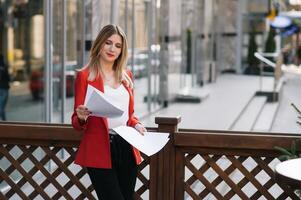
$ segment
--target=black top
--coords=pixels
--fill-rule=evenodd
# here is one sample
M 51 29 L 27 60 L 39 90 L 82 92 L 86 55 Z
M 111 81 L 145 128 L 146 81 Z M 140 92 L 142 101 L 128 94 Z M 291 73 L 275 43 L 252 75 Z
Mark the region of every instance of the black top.
M 1 57 L 0 55 L 0 88 L 3 89 L 9 89 L 9 83 L 10 79 L 7 67 L 4 62 L 3 59 L 2 55 Z

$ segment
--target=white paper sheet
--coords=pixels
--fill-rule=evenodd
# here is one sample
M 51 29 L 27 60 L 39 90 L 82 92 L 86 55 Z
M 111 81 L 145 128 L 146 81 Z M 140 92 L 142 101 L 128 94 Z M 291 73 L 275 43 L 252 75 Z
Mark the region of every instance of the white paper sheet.
M 143 135 L 142 135 L 135 129 L 131 127 L 125 126 L 119 126 L 119 127 L 112 129 L 116 132 L 129 143 L 142 152 L 148 156 L 150 156 L 160 151 L 166 144 L 169 140 L 169 133 L 151 132 L 147 132 Z
M 84 104 L 88 109 L 88 110 L 92 112 L 91 116 L 105 117 L 112 118 L 121 116 L 123 113 L 118 104 L 113 100 L 109 98 L 103 93 L 92 86 L 88 85 L 87 91 Z

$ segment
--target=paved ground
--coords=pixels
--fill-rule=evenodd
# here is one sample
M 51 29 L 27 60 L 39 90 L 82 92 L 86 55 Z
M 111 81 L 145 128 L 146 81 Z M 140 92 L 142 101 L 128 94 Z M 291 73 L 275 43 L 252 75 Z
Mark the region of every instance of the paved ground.
M 200 103 L 173 103 L 168 108 L 160 110 L 160 111 L 142 120 L 148 126 L 154 126 L 154 118 L 157 116 L 176 116 L 180 115 L 182 117 L 182 121 L 178 127 L 185 128 L 207 129 L 224 130 L 228 130 L 233 122 L 237 117 L 245 106 L 259 89 L 259 78 L 256 76 L 233 75 L 227 74 L 219 77 L 215 83 L 204 85 L 206 86 L 191 89 L 191 94 L 198 95 L 202 93 L 207 93 L 210 95 Z M 272 85 L 273 81 L 271 77 L 265 77 L 263 82 L 264 90 L 272 90 Z
M 282 94 L 279 108 L 275 118 L 275 120 L 272 127 L 272 132 L 280 132 L 297 133 L 301 134 L 301 126 L 296 123 L 298 114 L 297 113 L 292 107 L 290 104 L 293 103 L 298 107 L 301 109 L 301 94 L 300 90 L 301 84 L 301 74 L 286 74 L 285 76 L 286 84 L 284 85 Z

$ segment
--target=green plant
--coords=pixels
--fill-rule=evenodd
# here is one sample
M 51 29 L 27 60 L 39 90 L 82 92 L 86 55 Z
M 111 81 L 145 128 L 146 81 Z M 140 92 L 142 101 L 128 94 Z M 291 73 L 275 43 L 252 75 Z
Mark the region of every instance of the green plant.
M 273 147 L 281 153 L 283 154 L 278 157 L 278 158 L 280 161 L 284 161 L 287 160 L 301 157 L 301 156 L 300 152 L 297 151 L 298 147 L 301 147 L 301 138 L 293 141 L 292 142 L 292 143 L 289 149 L 277 146 Z

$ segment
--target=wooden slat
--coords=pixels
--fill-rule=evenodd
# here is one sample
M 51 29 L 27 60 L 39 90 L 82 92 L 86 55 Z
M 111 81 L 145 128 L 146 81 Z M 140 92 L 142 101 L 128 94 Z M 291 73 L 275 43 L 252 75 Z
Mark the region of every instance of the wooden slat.
M 248 198 L 236 185 L 227 175 L 212 159 L 208 156 L 204 155 L 203 157 L 208 163 L 215 172 L 227 183 L 230 188 L 235 191 L 238 196 L 243 199 L 248 199 Z
M 217 178 L 213 180 L 211 184 L 215 187 L 219 185 L 223 180 L 219 175 L 218 177 L 215 177 Z M 236 169 L 238 169 L 232 164 L 225 169 L 225 173 L 229 175 Z M 234 196 L 235 194 L 236 193 L 232 190 L 230 190 L 226 195 L 225 193 L 224 198 L 227 199 L 231 199 L 230 197 Z M 202 192 L 201 192 L 199 196 L 203 198 L 207 195 L 206 191 L 208 190 L 206 189 Z M 248 158 L 244 157 L 240 157 L 238 158 L 240 162 L 242 162 L 246 160 Z M 214 157 L 213 155 L 212 160 Z M 232 194 L 229 194 L 230 193 Z
M 203 176 L 203 174 L 198 171 L 195 167 L 189 160 L 185 160 L 185 166 L 198 178 L 203 185 L 205 185 L 208 190 L 218 199 L 224 199 L 221 195 L 216 189 L 216 188 L 212 186 L 210 182 Z
M 236 168 L 238 168 L 243 175 L 253 184 L 260 193 L 268 199 L 273 199 L 273 197 L 259 182 L 249 171 L 245 169 L 245 168 L 237 159 L 232 156 L 227 156 L 228 159 L 234 164 Z
M 159 160 L 158 155 L 153 155 L 150 159 L 150 200 L 157 200 L 158 194 L 158 187 L 157 187 L 159 183 L 158 182 L 158 158 Z
M 253 132 L 247 131 L 241 131 L 223 130 L 215 130 L 209 129 L 211 130 L 205 129 L 192 129 L 180 128 L 179 130 L 178 128 L 178 133 L 184 134 L 188 133 L 195 134 L 200 134 L 204 133 L 213 134 L 220 134 L 225 135 L 229 134 L 234 135 L 264 135 L 269 136 L 273 135 L 288 136 L 294 136 L 295 138 L 296 134 L 295 133 L 277 132 L 257 132 L 251 131 Z
M 48 140 L 52 141 L 57 140 L 72 141 L 79 142 L 82 136 L 82 132 L 76 131 L 70 126 L 62 126 L 47 124 L 42 125 L 22 124 L 1 124 L 0 122 L 0 130 L 1 128 L 0 137 L 2 139 L 32 139 L 32 140 L 36 139 L 41 140 Z
M 205 173 L 209 168 L 210 170 L 210 165 L 209 167 L 208 163 L 204 162 L 204 163 L 198 170 L 201 174 Z M 207 188 L 206 188 L 198 195 L 200 198 L 201 199 L 205 198 L 210 192 L 211 191 Z M 194 181 L 198 179 L 194 176 L 193 176 L 191 177 L 186 181 L 189 185 L 193 184 Z M 217 155 L 216 155 L 211 158 L 216 161 L 222 156 Z M 211 183 L 213 186 L 215 185 Z M 221 181 L 220 182 L 223 180 L 221 179 L 220 179 Z
M 8 200 L 8 198 L 6 198 L 1 192 L 0 195 L 0 199 L 3 200 Z M 0 176 L 1 178 L 1 174 Z M 1 173 L 1 172 L 0 171 L 0 173 Z
M 175 200 L 179 200 L 183 199 L 184 195 L 184 173 L 185 175 L 184 169 L 185 171 L 184 164 L 184 156 L 182 152 L 177 149 L 176 150 L 176 155 L 175 153 L 176 158 L 175 162 L 176 167 L 174 177 L 175 175 Z
M 190 185 L 185 182 L 184 183 L 184 188 L 185 192 L 189 194 L 191 198 L 192 196 L 193 200 L 198 200 L 199 198 L 197 194 L 190 188 Z
M 1 168 L 0 169 L 0 175 L 1 179 L 5 180 L 6 182 L 12 189 L 13 190 L 24 200 L 30 200 L 25 194 L 11 179 L 7 174 L 3 172 Z
M 237 184 L 238 187 L 242 189 L 245 185 L 247 185 L 248 182 L 249 184 L 249 180 L 245 177 L 241 179 Z M 257 166 L 250 171 L 250 172 L 254 177 L 262 170 L 258 164 Z M 235 195 L 235 192 L 232 190 L 230 190 L 226 195 L 225 193 L 225 198 L 228 199 L 229 199 Z M 248 157 L 243 157 L 246 159 L 244 160 L 248 159 Z M 243 161 L 240 162 L 243 163 Z
M 56 164 L 65 174 L 65 175 L 69 177 L 72 182 L 90 199 L 94 199 L 94 198 L 91 194 L 87 192 L 85 188 L 82 184 L 69 170 L 66 165 L 63 164 L 49 148 L 43 147 L 43 149 Z
M 258 158 L 254 158 L 258 164 L 259 164 L 261 168 L 265 170 L 265 171 L 269 176 L 273 178 L 274 177 L 274 173 L 272 169 L 266 165 L 262 159 Z M 294 199 L 298 199 L 298 198 L 292 189 L 285 184 L 278 183 L 278 184 L 289 196 L 290 197 Z
M 41 164 L 25 147 L 21 147 L 21 150 L 24 151 L 22 152 L 28 156 L 28 157 L 33 163 L 36 169 L 37 167 L 39 170 L 49 181 L 62 195 L 63 197 L 67 199 L 72 200 L 72 197 L 70 195 L 57 181 L 44 167 L 45 166 Z
M 262 135 L 246 134 L 242 135 L 230 134 L 197 133 L 199 134 L 183 133 L 175 133 L 174 138 L 174 142 L 175 146 L 184 147 L 202 147 L 211 148 L 209 147 L 224 149 L 246 149 L 250 150 L 252 149 L 259 150 L 257 149 L 266 150 L 273 150 L 275 146 L 290 147 L 292 141 L 297 139 L 299 136 L 271 135 Z
M 46 153 L 42 160 L 40 160 L 41 165 L 44 166 L 49 162 L 51 162 L 51 159 L 50 158 Z M 40 184 L 41 187 L 46 188 L 50 183 L 50 182 L 46 177 L 45 180 L 41 183 Z M 33 199 L 39 195 L 39 193 L 35 190 L 28 196 L 32 199 Z M 52 175 L 54 179 L 60 174 L 58 173 L 53 173 Z M 56 153 L 60 150 L 58 149 L 54 149 L 55 153 Z M 38 171 L 38 168 L 34 168 L 31 170 Z
M 18 181 L 17 186 L 21 188 L 26 182 L 27 184 L 27 180 L 23 177 Z M 33 176 L 37 171 L 38 173 L 38 168 L 34 168 L 34 167 L 27 173 L 31 176 Z M 45 165 L 49 160 L 49 158 L 45 157 L 39 161 L 43 165 Z M 14 192 L 14 189 L 13 191 L 12 189 L 8 191 L 6 195 L 9 197 L 13 196 Z M 37 194 L 36 196 L 38 195 L 38 191 L 36 190 L 34 190 L 29 197 L 30 199 L 34 199 L 31 195 L 35 193 Z M 46 188 L 42 186 L 44 185 L 42 185 L 40 186 L 43 188 Z M 38 148 L 36 147 L 30 147 L 33 148 Z M 12 164 L 11 166 L 13 167 Z
M 43 188 L 42 188 L 33 180 L 31 176 L 29 176 L 26 172 L 21 166 L 9 153 L 6 149 L 1 146 L 0 147 L 0 151 L 11 163 L 19 172 L 22 176 L 26 178 L 27 181 L 31 184 L 33 188 L 39 192 L 41 196 L 45 199 L 51 200 L 49 196 L 44 192 Z

